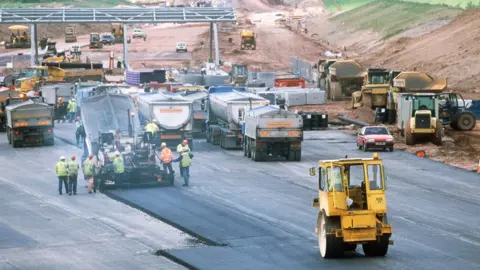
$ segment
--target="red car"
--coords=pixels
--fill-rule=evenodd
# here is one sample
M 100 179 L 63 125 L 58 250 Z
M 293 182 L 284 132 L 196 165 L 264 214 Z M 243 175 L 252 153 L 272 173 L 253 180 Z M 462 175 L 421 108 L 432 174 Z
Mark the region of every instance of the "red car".
M 386 127 L 382 126 L 368 126 L 360 129 L 357 136 L 357 146 L 359 150 L 367 151 L 370 149 L 381 149 L 385 150 L 388 149 L 393 152 L 394 148 L 394 139 Z

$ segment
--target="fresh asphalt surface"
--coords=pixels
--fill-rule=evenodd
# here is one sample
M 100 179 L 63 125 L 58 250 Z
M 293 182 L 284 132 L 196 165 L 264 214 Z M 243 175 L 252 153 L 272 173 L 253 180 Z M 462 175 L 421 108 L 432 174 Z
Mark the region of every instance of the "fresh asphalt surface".
M 0 211 L 0 266 L 9 269 L 11 264 L 26 269 L 167 269 L 181 268 L 162 257 L 151 255 L 151 249 L 164 249 L 179 260 L 202 269 L 479 269 L 480 223 L 480 189 L 478 185 L 478 175 L 402 152 L 378 153 L 384 159 L 388 177 L 387 199 L 389 220 L 392 224 L 394 244 L 385 258 L 365 258 L 360 247 L 344 259 L 324 260 L 320 258 L 314 229 L 318 210 L 311 206 L 312 198 L 317 196 L 316 179 L 308 175 L 308 168 L 318 164 L 318 160 L 345 157 L 370 157 L 372 152 L 366 153 L 356 150 L 354 137 L 337 131 L 307 132 L 303 145 L 301 162 L 272 161 L 256 163 L 244 157 L 241 151 L 226 151 L 200 140 L 194 141 L 194 155 L 190 187 L 182 187 L 178 176 L 174 187 L 115 191 L 110 194 L 219 244 L 210 246 L 196 246 L 179 232 L 164 224 L 149 224 L 156 221 L 100 194 L 87 195 L 82 183 L 78 186 L 82 193 L 75 197 L 58 196 L 56 192 L 57 183 L 53 171 L 54 164 L 60 155 L 81 154 L 78 150 L 57 139 L 54 147 L 12 149 L 4 138 L 0 139 L 0 159 L 3 170 L 0 181 L 2 207 Z M 71 140 L 73 133 L 58 124 L 56 134 Z

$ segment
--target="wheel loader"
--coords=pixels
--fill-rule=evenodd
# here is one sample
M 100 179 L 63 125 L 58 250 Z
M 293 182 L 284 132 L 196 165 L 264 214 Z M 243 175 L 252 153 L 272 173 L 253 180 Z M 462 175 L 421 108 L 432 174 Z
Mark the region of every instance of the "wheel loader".
M 330 65 L 328 74 L 326 77 L 326 85 L 325 89 L 330 100 L 341 100 L 345 96 L 349 97 L 356 91 L 361 90 L 363 84 L 365 71 L 364 67 L 361 64 L 354 60 L 338 60 L 334 63 Z
M 390 238 L 392 234 L 392 226 L 388 223 L 385 189 L 386 191 L 386 178 L 382 161 L 375 152 L 372 158 L 347 158 L 335 160 L 320 160 L 318 168 L 310 168 L 310 175 L 315 176 L 318 170 L 318 198 L 313 198 L 313 207 L 319 207 L 316 231 L 321 257 L 326 259 L 340 257 L 347 251 L 356 251 L 357 245 L 361 244 L 365 255 L 371 257 L 386 256 L 389 245 L 394 245 Z
M 439 98 L 438 94 L 428 93 L 417 93 L 413 94 L 407 93 L 403 93 L 398 96 L 397 105 L 398 122 L 397 124 L 405 136 L 405 141 L 406 145 L 414 145 L 419 139 L 425 139 L 432 142 L 437 145 L 442 145 L 442 137 L 443 125 L 439 113 Z

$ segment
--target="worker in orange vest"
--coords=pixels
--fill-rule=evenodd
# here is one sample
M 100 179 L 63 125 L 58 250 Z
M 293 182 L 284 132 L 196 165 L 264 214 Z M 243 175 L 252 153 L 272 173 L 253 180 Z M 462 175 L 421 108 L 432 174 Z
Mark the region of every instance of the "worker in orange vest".
M 172 166 L 173 155 L 172 152 L 167 146 L 165 142 L 162 142 L 161 145 L 160 159 L 163 164 L 163 166 L 164 170 L 168 172 L 169 174 L 173 175 L 174 172 Z

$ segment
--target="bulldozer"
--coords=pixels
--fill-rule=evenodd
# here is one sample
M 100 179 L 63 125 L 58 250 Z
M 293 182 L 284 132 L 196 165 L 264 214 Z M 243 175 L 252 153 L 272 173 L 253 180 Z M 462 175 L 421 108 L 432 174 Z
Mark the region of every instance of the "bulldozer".
M 90 41 L 89 48 L 92 49 L 102 49 L 103 47 L 103 43 L 101 42 L 100 35 L 99 33 L 90 33 Z
M 372 158 L 347 158 L 335 160 L 320 160 L 318 168 L 310 168 L 310 175 L 315 176 L 318 169 L 318 198 L 313 199 L 313 207 L 319 207 L 316 230 L 321 258 L 330 258 L 341 257 L 345 251 L 356 251 L 357 245 L 362 244 L 363 251 L 366 256 L 375 257 L 386 256 L 389 246 L 394 244 L 390 238 L 392 234 L 392 227 L 389 223 L 387 217 L 386 194 L 386 179 L 383 162 L 375 152 Z
M 77 37 L 75 29 L 73 26 L 67 26 L 65 29 L 65 43 L 68 43 L 77 42 Z
M 241 50 L 249 49 L 254 50 L 256 50 L 256 35 L 253 31 L 243 30 L 242 29 L 241 36 Z
M 20 25 L 14 25 L 7 28 L 11 31 L 12 31 L 9 41 L 5 41 L 5 49 L 24 48 L 30 48 L 31 46 L 31 42 L 30 38 L 27 33 L 28 29 L 28 26 Z M 22 34 L 19 32 L 23 31 L 23 33 Z M 15 33 L 16 30 L 16 35 Z
M 414 145 L 420 139 L 426 139 L 437 145 L 442 145 L 442 138 L 443 124 L 440 115 L 438 94 L 432 93 L 402 93 L 397 96 L 398 120 L 397 125 L 405 137 L 405 141 L 406 145 Z
M 124 40 L 123 25 L 124 24 L 117 23 L 113 23 L 112 26 L 112 30 L 111 32 L 115 38 L 115 43 L 118 44 L 123 44 Z M 130 44 L 131 42 L 131 37 L 127 37 L 127 43 Z M 118 30 L 117 28 L 114 28 L 118 26 Z
M 363 85 L 365 70 L 361 64 L 354 60 L 338 60 L 330 65 L 328 73 L 326 77 L 326 86 L 325 88 L 328 98 L 332 100 L 341 100 L 345 96 L 349 97 L 356 91 L 361 90 L 362 85 Z
M 369 68 L 366 73 L 364 77 L 364 83 L 362 87 L 361 91 L 354 92 L 352 95 L 352 108 L 356 108 L 360 107 L 365 106 L 374 110 L 377 108 L 386 108 L 387 100 L 387 94 L 390 89 L 393 85 L 393 80 L 397 75 L 401 73 L 400 71 L 389 70 L 380 68 Z
M 24 69 L 24 76 L 15 80 L 15 90 L 17 91 L 26 92 L 38 90 L 42 84 L 63 82 L 86 81 L 90 80 L 97 81 L 102 81 L 105 76 L 103 68 L 98 68 L 98 64 L 94 64 L 96 68 L 82 70 L 77 67 L 73 69 L 69 69 L 68 65 L 65 69 L 61 68 L 63 63 L 41 63 L 45 66 L 42 66 Z M 85 64 L 85 67 L 92 67 L 93 64 Z M 70 63 L 65 63 L 66 65 Z

